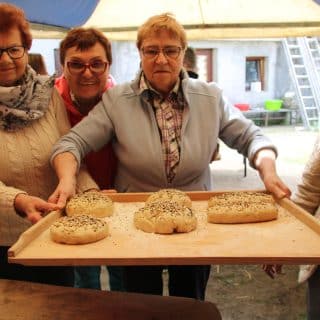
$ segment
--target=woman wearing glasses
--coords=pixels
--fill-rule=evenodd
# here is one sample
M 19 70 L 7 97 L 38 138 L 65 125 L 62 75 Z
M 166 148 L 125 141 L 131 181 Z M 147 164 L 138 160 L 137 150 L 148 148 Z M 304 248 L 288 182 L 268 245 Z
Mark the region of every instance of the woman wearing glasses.
M 54 190 L 58 182 L 55 174 L 49 163 L 49 159 L 52 146 L 63 134 L 67 133 L 70 127 L 64 107 L 58 93 L 54 88 L 54 80 L 47 76 L 38 76 L 28 64 L 28 51 L 33 43 L 28 23 L 22 10 L 10 4 L 0 4 L 0 150 L 0 278 L 13 279 L 55 284 L 60 285 L 73 286 L 73 267 L 27 267 L 7 263 L 7 249 L 18 239 L 19 235 L 32 225 L 41 219 L 44 214 L 57 208 L 57 206 L 47 202 L 47 198 Z M 84 190 L 97 186 L 87 173 L 81 171 L 77 188 Z
M 84 120 L 76 126 L 56 144 L 52 158 L 53 164 L 61 180 L 58 187 L 50 199 L 64 207 L 66 192 L 72 187 L 67 181 L 74 178 L 83 157 L 91 150 L 97 150 L 110 141 L 114 140 L 114 148 L 118 161 L 118 168 L 115 183 L 116 189 L 120 192 L 135 192 L 154 191 L 164 188 L 175 188 L 183 190 L 211 190 L 209 164 L 217 145 L 218 138 L 248 157 L 252 166 L 258 170 L 267 189 L 278 197 L 289 195 L 289 191 L 276 174 L 275 165 L 276 152 L 274 146 L 251 121 L 246 119 L 239 111 L 224 100 L 221 90 L 211 83 L 209 84 L 196 79 L 190 79 L 183 68 L 183 58 L 187 42 L 184 28 L 169 14 L 162 14 L 151 18 L 139 28 L 137 42 L 142 68 L 134 82 L 116 86 L 104 93 L 102 100 Z M 190 297 L 204 300 L 206 286 L 210 270 L 210 265 L 191 265 L 189 266 L 168 266 L 170 295 Z M 127 291 L 157 294 L 163 294 L 162 271 L 165 266 L 124 266 L 124 284 Z
M 76 28 L 68 32 L 66 36 L 60 44 L 60 62 L 63 69 L 63 75 L 57 79 L 55 85 L 63 99 L 66 107 L 71 126 L 73 126 L 82 120 L 89 112 L 100 100 L 104 91 L 114 86 L 114 81 L 109 72 L 110 65 L 112 64 L 112 55 L 110 42 L 100 31 L 92 28 Z M 114 178 L 116 170 L 116 159 L 110 142 L 97 152 L 91 152 L 86 156 L 84 161 L 89 172 L 98 185 L 100 189 L 109 189 L 114 188 Z M 100 282 L 100 266 L 94 266 L 90 267 L 75 267 L 75 287 L 101 289 Z M 111 290 L 122 291 L 121 276 L 121 269 L 117 267 L 107 267 L 109 274 L 109 284 Z

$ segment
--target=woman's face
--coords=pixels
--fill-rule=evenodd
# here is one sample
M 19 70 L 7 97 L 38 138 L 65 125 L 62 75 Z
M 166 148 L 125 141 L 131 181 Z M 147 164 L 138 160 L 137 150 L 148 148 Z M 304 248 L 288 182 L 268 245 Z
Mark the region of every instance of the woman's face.
M 20 80 L 24 73 L 28 62 L 27 50 L 26 49 L 22 57 L 17 59 L 12 59 L 9 55 L 7 51 L 1 52 L 0 63 L 0 86 L 14 86 L 18 80 Z M 23 45 L 20 32 L 18 28 L 13 28 L 5 32 L 0 32 L 0 49 L 5 49 Z
M 106 84 L 109 71 L 109 64 L 106 68 L 104 72 L 97 74 L 91 72 L 90 68 L 86 67 L 83 72 L 76 74 L 70 72 L 68 65 L 69 62 L 74 62 L 80 64 L 88 64 L 100 62 L 108 62 L 107 59 L 104 47 L 98 42 L 96 44 L 86 50 L 82 51 L 73 46 L 66 51 L 65 62 L 63 68 L 64 75 L 72 92 L 79 103 L 84 102 L 89 103 L 92 101 L 96 104 L 96 99 L 100 98 L 105 89 Z

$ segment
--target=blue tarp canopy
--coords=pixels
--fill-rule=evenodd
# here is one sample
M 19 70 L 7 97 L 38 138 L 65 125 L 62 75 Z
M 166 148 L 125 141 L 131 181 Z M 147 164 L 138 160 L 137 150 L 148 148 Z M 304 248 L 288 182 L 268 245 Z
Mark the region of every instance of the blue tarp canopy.
M 311 36 L 320 36 L 320 0 L 175 0 L 51 0 L 5 0 L 23 8 L 29 20 L 32 24 L 33 36 L 37 38 L 61 38 L 68 29 L 76 26 L 95 27 L 106 33 L 110 40 L 135 40 L 138 27 L 152 15 L 168 12 L 173 13 L 186 30 L 189 40 L 231 39 L 286 37 Z
M 69 28 L 83 25 L 90 17 L 96 8 L 100 0 L 66 0 L 62 1 L 50 0 L 10 0 L 9 2 L 23 9 L 29 21 L 33 23 L 47 25 Z

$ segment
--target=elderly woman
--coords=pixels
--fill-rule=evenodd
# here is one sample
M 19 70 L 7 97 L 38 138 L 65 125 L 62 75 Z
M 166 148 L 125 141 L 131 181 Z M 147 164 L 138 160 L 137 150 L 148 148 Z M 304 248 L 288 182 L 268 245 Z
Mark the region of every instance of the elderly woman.
M 10 4 L 0 4 L 0 139 L 1 143 L 0 166 L 0 278 L 14 279 L 64 285 L 73 286 L 73 267 L 26 267 L 7 263 L 7 250 L 18 238 L 21 233 L 42 218 L 42 215 L 58 207 L 46 201 L 57 185 L 58 180 L 49 162 L 52 146 L 63 134 L 67 133 L 70 128 L 64 106 L 58 94 L 54 89 L 54 80 L 46 76 L 38 76 L 28 64 L 28 51 L 31 47 L 32 41 L 29 25 L 22 10 Z M 98 187 L 87 173 L 81 171 L 77 188 L 82 190 Z
M 101 99 L 103 92 L 114 86 L 114 81 L 109 72 L 110 67 L 112 63 L 112 57 L 111 44 L 105 35 L 97 29 L 91 28 L 74 28 L 68 32 L 66 36 L 60 43 L 60 62 L 63 69 L 63 75 L 55 80 L 55 85 L 64 102 L 70 122 L 71 126 L 73 126 L 82 120 L 89 112 Z M 96 152 L 91 152 L 85 157 L 84 162 L 88 171 L 98 185 L 100 189 L 109 189 L 113 188 L 116 169 L 116 161 L 111 142 Z M 75 286 L 85 288 L 101 289 L 100 278 L 100 266 L 83 266 L 75 268 Z M 109 283 L 110 289 L 118 291 L 122 290 L 121 277 L 121 268 L 108 266 L 109 276 Z
M 184 28 L 169 14 L 162 14 L 150 18 L 138 30 L 137 46 L 140 54 L 142 68 L 134 82 L 117 86 L 104 93 L 102 100 L 81 123 L 71 129 L 70 133 L 61 139 L 55 147 L 53 154 L 53 164 L 60 178 L 60 184 L 50 199 L 62 207 L 73 190 L 70 182 L 75 178 L 81 160 L 89 151 L 98 149 L 112 140 L 118 161 L 118 167 L 115 184 L 116 189 L 121 192 L 155 191 L 162 188 L 175 188 L 183 190 L 207 190 L 211 188 L 209 164 L 217 145 L 218 138 L 248 157 L 252 166 L 258 170 L 267 189 L 278 197 L 283 197 L 291 193 L 276 174 L 275 165 L 276 152 L 274 146 L 262 133 L 260 129 L 224 100 L 221 90 L 213 84 L 189 78 L 183 68 L 183 57 L 187 42 Z M 169 278 L 169 294 L 173 295 L 204 299 L 206 286 L 211 266 L 191 265 L 189 266 L 168 266 Z M 165 266 L 124 266 L 124 285 L 127 291 L 162 294 L 162 271 Z

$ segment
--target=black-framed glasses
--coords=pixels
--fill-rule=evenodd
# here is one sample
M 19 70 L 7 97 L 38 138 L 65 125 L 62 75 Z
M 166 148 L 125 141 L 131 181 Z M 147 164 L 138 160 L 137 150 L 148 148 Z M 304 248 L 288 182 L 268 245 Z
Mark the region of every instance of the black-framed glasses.
M 177 46 L 167 46 L 163 48 L 161 48 L 154 46 L 145 46 L 147 47 L 143 47 L 141 50 L 144 56 L 145 57 L 149 59 L 155 59 L 160 53 L 161 51 L 165 56 L 166 58 L 175 59 L 177 59 L 179 56 L 182 50 L 182 48 Z
M 108 65 L 108 62 L 102 61 L 94 61 L 87 63 L 83 63 L 79 61 L 71 61 L 67 62 L 68 71 L 73 75 L 78 75 L 84 73 L 88 67 L 92 74 L 99 75 L 100 75 L 104 73 Z
M 6 52 L 12 60 L 13 59 L 17 59 L 22 58 L 25 52 L 25 47 L 23 46 L 13 46 L 5 48 L 0 48 L 0 60 L 4 52 Z

